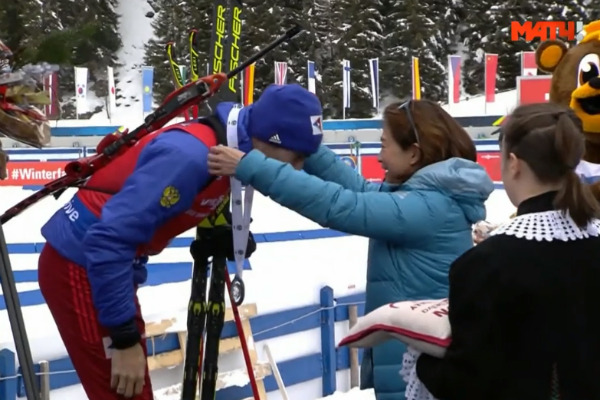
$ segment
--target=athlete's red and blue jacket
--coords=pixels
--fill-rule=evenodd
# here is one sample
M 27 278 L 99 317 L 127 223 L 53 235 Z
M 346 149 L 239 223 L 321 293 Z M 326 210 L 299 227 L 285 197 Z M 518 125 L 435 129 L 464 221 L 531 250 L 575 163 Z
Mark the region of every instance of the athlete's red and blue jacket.
M 229 179 L 212 177 L 208 174 L 207 157 L 210 147 L 217 144 L 217 134 L 208 126 L 194 121 L 171 126 L 148 135 L 132 148 L 93 175 L 85 185 L 91 189 L 80 189 L 66 205 L 55 213 L 41 230 L 46 241 L 64 257 L 86 269 L 100 323 L 110 330 L 114 347 L 127 347 L 135 343 L 139 336 L 134 320 L 136 309 L 134 301 L 135 287 L 145 282 L 147 277 L 146 263 L 148 255 L 160 253 L 174 237 L 194 227 L 211 213 L 229 193 Z M 241 109 L 238 120 L 238 136 L 240 149 L 246 152 L 251 150 L 251 141 L 244 128 L 247 117 L 246 109 Z M 217 107 L 216 114 L 224 127 L 233 103 L 222 103 Z

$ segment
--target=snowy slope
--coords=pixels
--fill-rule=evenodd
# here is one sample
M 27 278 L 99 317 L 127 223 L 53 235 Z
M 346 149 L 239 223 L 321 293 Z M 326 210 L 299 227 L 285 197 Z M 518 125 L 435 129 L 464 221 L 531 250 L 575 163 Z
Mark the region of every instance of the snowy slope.
M 508 115 L 517 105 L 518 102 L 517 89 L 496 93 L 494 103 L 485 103 L 485 95 L 473 96 L 462 99 L 458 104 L 447 104 L 443 105 L 443 108 L 454 117 L 461 117 L 481 115 Z
M 146 0 L 120 0 L 116 12 L 120 15 L 119 28 L 123 45 L 117 55 L 120 66 L 115 67 L 115 73 L 117 104 L 117 108 L 111 121 L 108 121 L 106 112 L 101 112 L 92 116 L 88 122 L 93 124 L 104 125 L 104 124 L 134 126 L 138 125 L 143 118 L 142 103 L 141 99 L 142 95 L 141 69 L 144 63 L 144 45 L 154 36 L 150 18 L 145 17 L 146 12 L 153 11 Z M 88 91 L 88 100 L 91 109 L 98 104 L 104 104 L 104 99 L 96 99 L 92 91 Z

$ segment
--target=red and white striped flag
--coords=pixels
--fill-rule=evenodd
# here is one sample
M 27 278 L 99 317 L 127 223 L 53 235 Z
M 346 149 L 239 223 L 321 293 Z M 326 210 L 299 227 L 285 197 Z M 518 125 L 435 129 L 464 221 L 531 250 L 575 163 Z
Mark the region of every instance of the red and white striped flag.
M 275 61 L 275 84 L 279 85 L 283 85 L 286 84 L 287 76 L 287 62 L 279 62 Z
M 535 51 L 522 51 L 521 54 L 521 76 L 533 76 L 537 75 L 537 69 L 538 71 L 536 60 Z

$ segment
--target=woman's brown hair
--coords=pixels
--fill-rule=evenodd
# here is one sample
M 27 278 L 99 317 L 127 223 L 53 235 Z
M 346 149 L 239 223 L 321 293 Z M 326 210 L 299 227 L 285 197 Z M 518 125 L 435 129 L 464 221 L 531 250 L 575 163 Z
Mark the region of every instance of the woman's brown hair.
M 578 226 L 585 226 L 591 219 L 600 216 L 600 206 L 593 196 L 588 187 L 581 182 L 575 171 L 584 153 L 584 140 L 581 121 L 571 109 L 563 106 L 551 103 L 538 103 L 518 106 L 508 118 L 505 126 L 501 128 L 500 141 L 505 156 L 512 153 L 518 158 L 526 162 L 541 183 L 560 183 L 561 187 L 554 201 L 555 208 L 568 213 Z
M 384 123 L 397 143 L 404 149 L 416 143 L 418 144 L 421 150 L 421 167 L 456 157 L 476 161 L 476 149 L 473 141 L 464 128 L 439 105 L 433 101 L 425 100 L 412 100 L 406 103 L 394 103 L 386 107 L 383 114 Z

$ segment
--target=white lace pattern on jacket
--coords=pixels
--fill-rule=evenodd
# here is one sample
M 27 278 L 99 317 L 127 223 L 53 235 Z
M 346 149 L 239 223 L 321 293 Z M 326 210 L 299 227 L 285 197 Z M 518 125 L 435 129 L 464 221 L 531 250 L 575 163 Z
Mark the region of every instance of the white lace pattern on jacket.
M 503 234 L 527 240 L 546 241 L 571 241 L 600 236 L 600 220 L 596 219 L 591 220 L 585 227 L 581 227 L 577 226 L 570 216 L 560 211 L 553 210 L 543 212 L 526 214 L 519 216 L 500 226 L 491 232 L 490 236 Z

